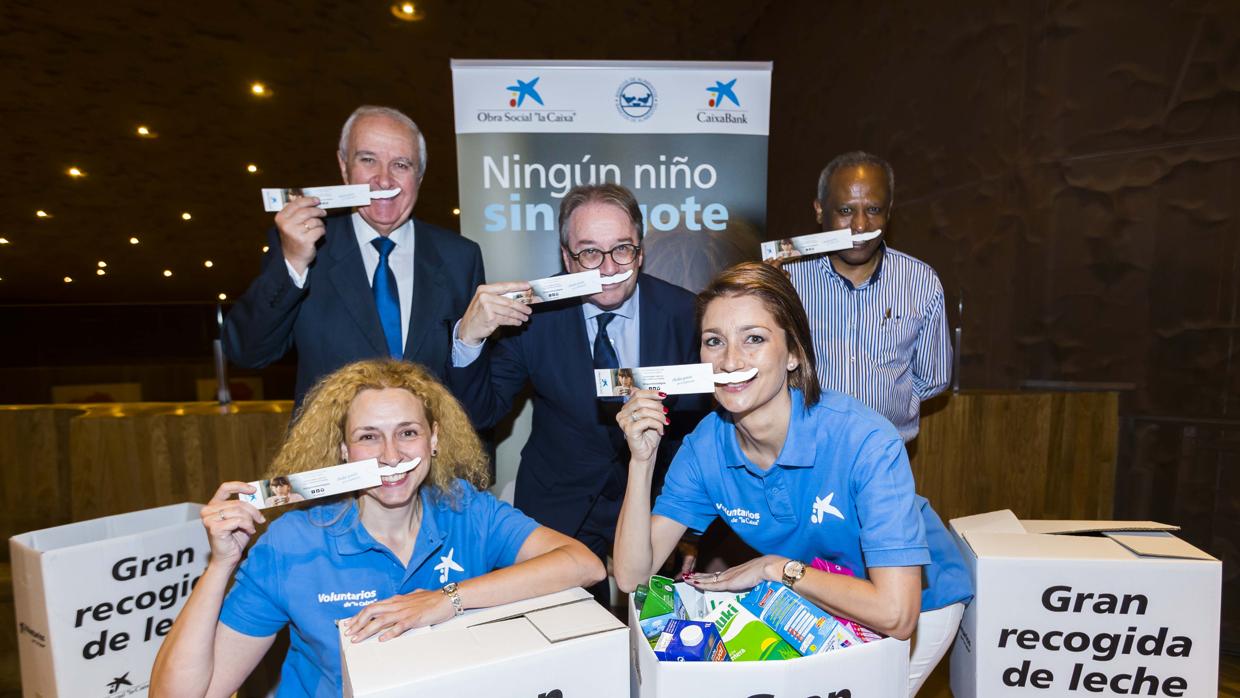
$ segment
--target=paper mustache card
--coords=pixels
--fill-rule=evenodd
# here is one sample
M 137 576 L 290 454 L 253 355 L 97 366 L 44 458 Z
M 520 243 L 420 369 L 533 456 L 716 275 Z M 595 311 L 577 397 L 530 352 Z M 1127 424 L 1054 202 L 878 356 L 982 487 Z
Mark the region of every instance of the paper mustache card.
M 305 196 L 317 197 L 319 201 L 318 207 L 323 209 L 364 206 L 369 205 L 372 199 L 381 199 L 394 197 L 400 193 L 400 188 L 371 191 L 368 184 L 299 188 L 262 188 L 262 195 L 265 212 L 279 212 L 289 201 Z
M 380 485 L 383 477 L 403 474 L 416 468 L 421 462 L 420 457 L 391 467 L 381 466 L 375 458 L 262 480 L 249 482 L 257 491 L 252 494 L 239 494 L 238 498 L 261 509 L 341 494 Z
M 710 393 L 714 391 L 714 376 L 711 365 L 707 363 L 648 367 L 595 370 L 596 397 L 628 396 L 636 389 L 651 389 L 670 394 Z
M 603 289 L 599 270 L 595 269 L 584 272 L 568 274 L 529 281 L 531 289 L 527 291 L 516 291 L 504 294 L 505 296 L 526 304 L 531 304 L 564 299 L 600 293 Z
M 779 240 L 763 242 L 761 246 L 761 256 L 764 262 L 775 259 L 788 259 L 813 254 L 818 254 L 848 249 L 859 243 L 863 243 L 878 237 L 883 231 L 879 230 L 854 235 L 849 228 L 816 233 Z

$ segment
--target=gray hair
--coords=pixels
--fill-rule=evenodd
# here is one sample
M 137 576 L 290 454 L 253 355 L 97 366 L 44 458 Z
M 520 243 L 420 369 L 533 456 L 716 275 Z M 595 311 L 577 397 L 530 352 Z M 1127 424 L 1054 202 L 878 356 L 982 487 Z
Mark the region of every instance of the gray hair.
M 562 247 L 568 249 L 568 221 L 575 210 L 589 203 L 611 204 L 625 211 L 633 225 L 638 241 L 643 237 L 643 224 L 641 211 L 637 200 L 632 191 L 622 185 L 611 183 L 602 184 L 580 185 L 570 190 L 561 201 L 559 212 L 559 234 Z
M 887 179 L 889 203 L 894 199 L 894 171 L 889 162 L 878 156 L 859 150 L 842 154 L 830 161 L 820 174 L 817 191 L 818 201 L 825 204 L 827 199 L 829 181 L 836 171 L 841 168 L 868 165 L 881 168 L 885 174 Z
M 427 151 L 425 139 L 417 124 L 409 117 L 402 112 L 394 108 L 384 106 L 364 105 L 354 110 L 343 125 L 339 145 L 339 153 L 342 160 L 348 161 L 348 147 L 353 127 L 358 118 L 369 116 L 381 116 L 393 119 L 407 127 L 416 137 L 418 151 L 419 179 L 425 174 L 427 162 Z

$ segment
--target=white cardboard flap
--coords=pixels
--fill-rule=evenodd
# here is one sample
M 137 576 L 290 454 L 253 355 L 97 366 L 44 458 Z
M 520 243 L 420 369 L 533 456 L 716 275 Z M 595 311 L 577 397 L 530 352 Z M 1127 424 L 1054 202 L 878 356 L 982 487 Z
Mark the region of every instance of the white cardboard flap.
M 992 512 L 950 519 L 950 527 L 962 535 L 969 532 L 988 532 L 1018 534 L 1022 534 L 1027 532 L 1021 521 L 1016 517 L 1012 511 L 1007 509 Z
M 1020 522 L 1029 533 L 1053 534 L 1072 534 L 1101 533 L 1111 531 L 1178 531 L 1181 527 L 1150 521 L 1119 521 L 1097 520 L 1024 520 Z
M 1167 532 L 1150 531 L 1144 532 L 1104 533 L 1104 535 L 1137 555 L 1144 557 L 1157 557 L 1181 559 L 1215 560 L 1214 557 L 1190 544 Z
M 614 630 L 624 630 L 628 627 L 620 622 L 617 618 L 591 599 L 529 612 L 526 617 L 549 642 L 553 643 Z
M 575 587 L 550 594 L 489 608 L 468 611 L 464 614 L 450 619 L 432 627 L 436 629 L 468 628 L 483 624 L 524 616 L 530 612 L 555 606 L 573 603 L 586 599 L 594 599 L 590 593 L 579 587 Z
M 32 550 L 45 552 L 117 539 L 183 524 L 187 521 L 198 519 L 201 504 L 182 503 L 72 523 L 13 536 L 10 541 Z
M 997 559 L 1008 558 L 1054 560 L 1132 560 L 1132 554 L 1105 537 L 1077 537 L 986 532 L 967 532 L 962 535 L 978 557 Z

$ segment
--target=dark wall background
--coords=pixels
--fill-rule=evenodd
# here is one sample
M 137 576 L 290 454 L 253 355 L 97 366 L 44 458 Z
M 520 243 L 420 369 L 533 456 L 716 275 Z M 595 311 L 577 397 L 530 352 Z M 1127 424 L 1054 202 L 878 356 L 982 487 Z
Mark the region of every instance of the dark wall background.
M 1134 410 L 1196 416 L 1240 416 L 1240 314 L 1240 2 L 1058 2 L 1010 1 L 968 4 L 974 12 L 945 12 L 939 4 L 901 3 L 826 6 L 810 2 L 789 4 L 760 18 L 744 48 L 746 54 L 776 60 L 768 224 L 771 236 L 813 230 L 812 201 L 818 171 L 833 154 L 858 147 L 882 154 L 894 163 L 897 181 L 891 242 L 937 268 L 952 302 L 964 294 L 964 386 L 1016 387 L 1028 379 L 1134 383 Z

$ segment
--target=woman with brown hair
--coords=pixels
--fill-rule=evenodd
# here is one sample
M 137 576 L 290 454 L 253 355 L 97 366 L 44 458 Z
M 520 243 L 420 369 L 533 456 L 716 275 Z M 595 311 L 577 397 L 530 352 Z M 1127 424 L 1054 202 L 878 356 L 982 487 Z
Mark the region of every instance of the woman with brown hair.
M 493 606 L 598 581 L 606 575 L 600 561 L 579 542 L 546 528 L 483 491 L 488 475 L 486 455 L 462 408 L 451 395 L 420 366 L 388 359 L 354 362 L 325 378 L 311 391 L 272 467 L 272 475 L 284 475 L 374 458 L 378 461 L 382 485 L 283 514 L 257 541 L 242 563 L 243 551 L 265 517 L 250 504 L 230 497 L 254 490 L 244 482 L 224 482 L 200 513 L 211 543 L 211 560 L 161 648 L 151 677 L 152 695 L 228 696 L 236 690 L 267 651 L 279 630 L 291 624 L 291 646 L 283 666 L 277 696 L 340 696 L 342 684 L 336 621 L 347 622 L 347 636 L 355 643 L 377 634 L 382 642 L 412 628 L 441 622 L 472 608 Z M 225 597 L 234 570 L 237 579 Z
M 658 570 L 688 527 L 701 532 L 717 517 L 723 518 L 740 538 L 763 556 L 714 575 L 686 574 L 686 581 L 704 591 L 745 591 L 766 580 L 782 582 L 824 610 L 902 640 L 914 635 L 909 694 L 913 694 L 950 646 L 972 587 L 962 560 L 939 519 L 923 498 L 917 497 L 903 441 L 888 421 L 850 397 L 820 388 L 816 375 L 808 321 L 794 288 L 781 272 L 765 264 L 744 263 L 722 272 L 697 298 L 701 359 L 715 368 L 718 409 L 704 420 L 686 440 L 671 465 L 655 507 L 650 507 L 654 451 L 668 422 L 657 391 L 636 391 L 618 416 L 631 452 L 627 490 L 616 533 L 615 574 L 620 588 L 629 592 Z M 848 568 L 855 576 L 828 573 L 809 567 L 815 557 Z

